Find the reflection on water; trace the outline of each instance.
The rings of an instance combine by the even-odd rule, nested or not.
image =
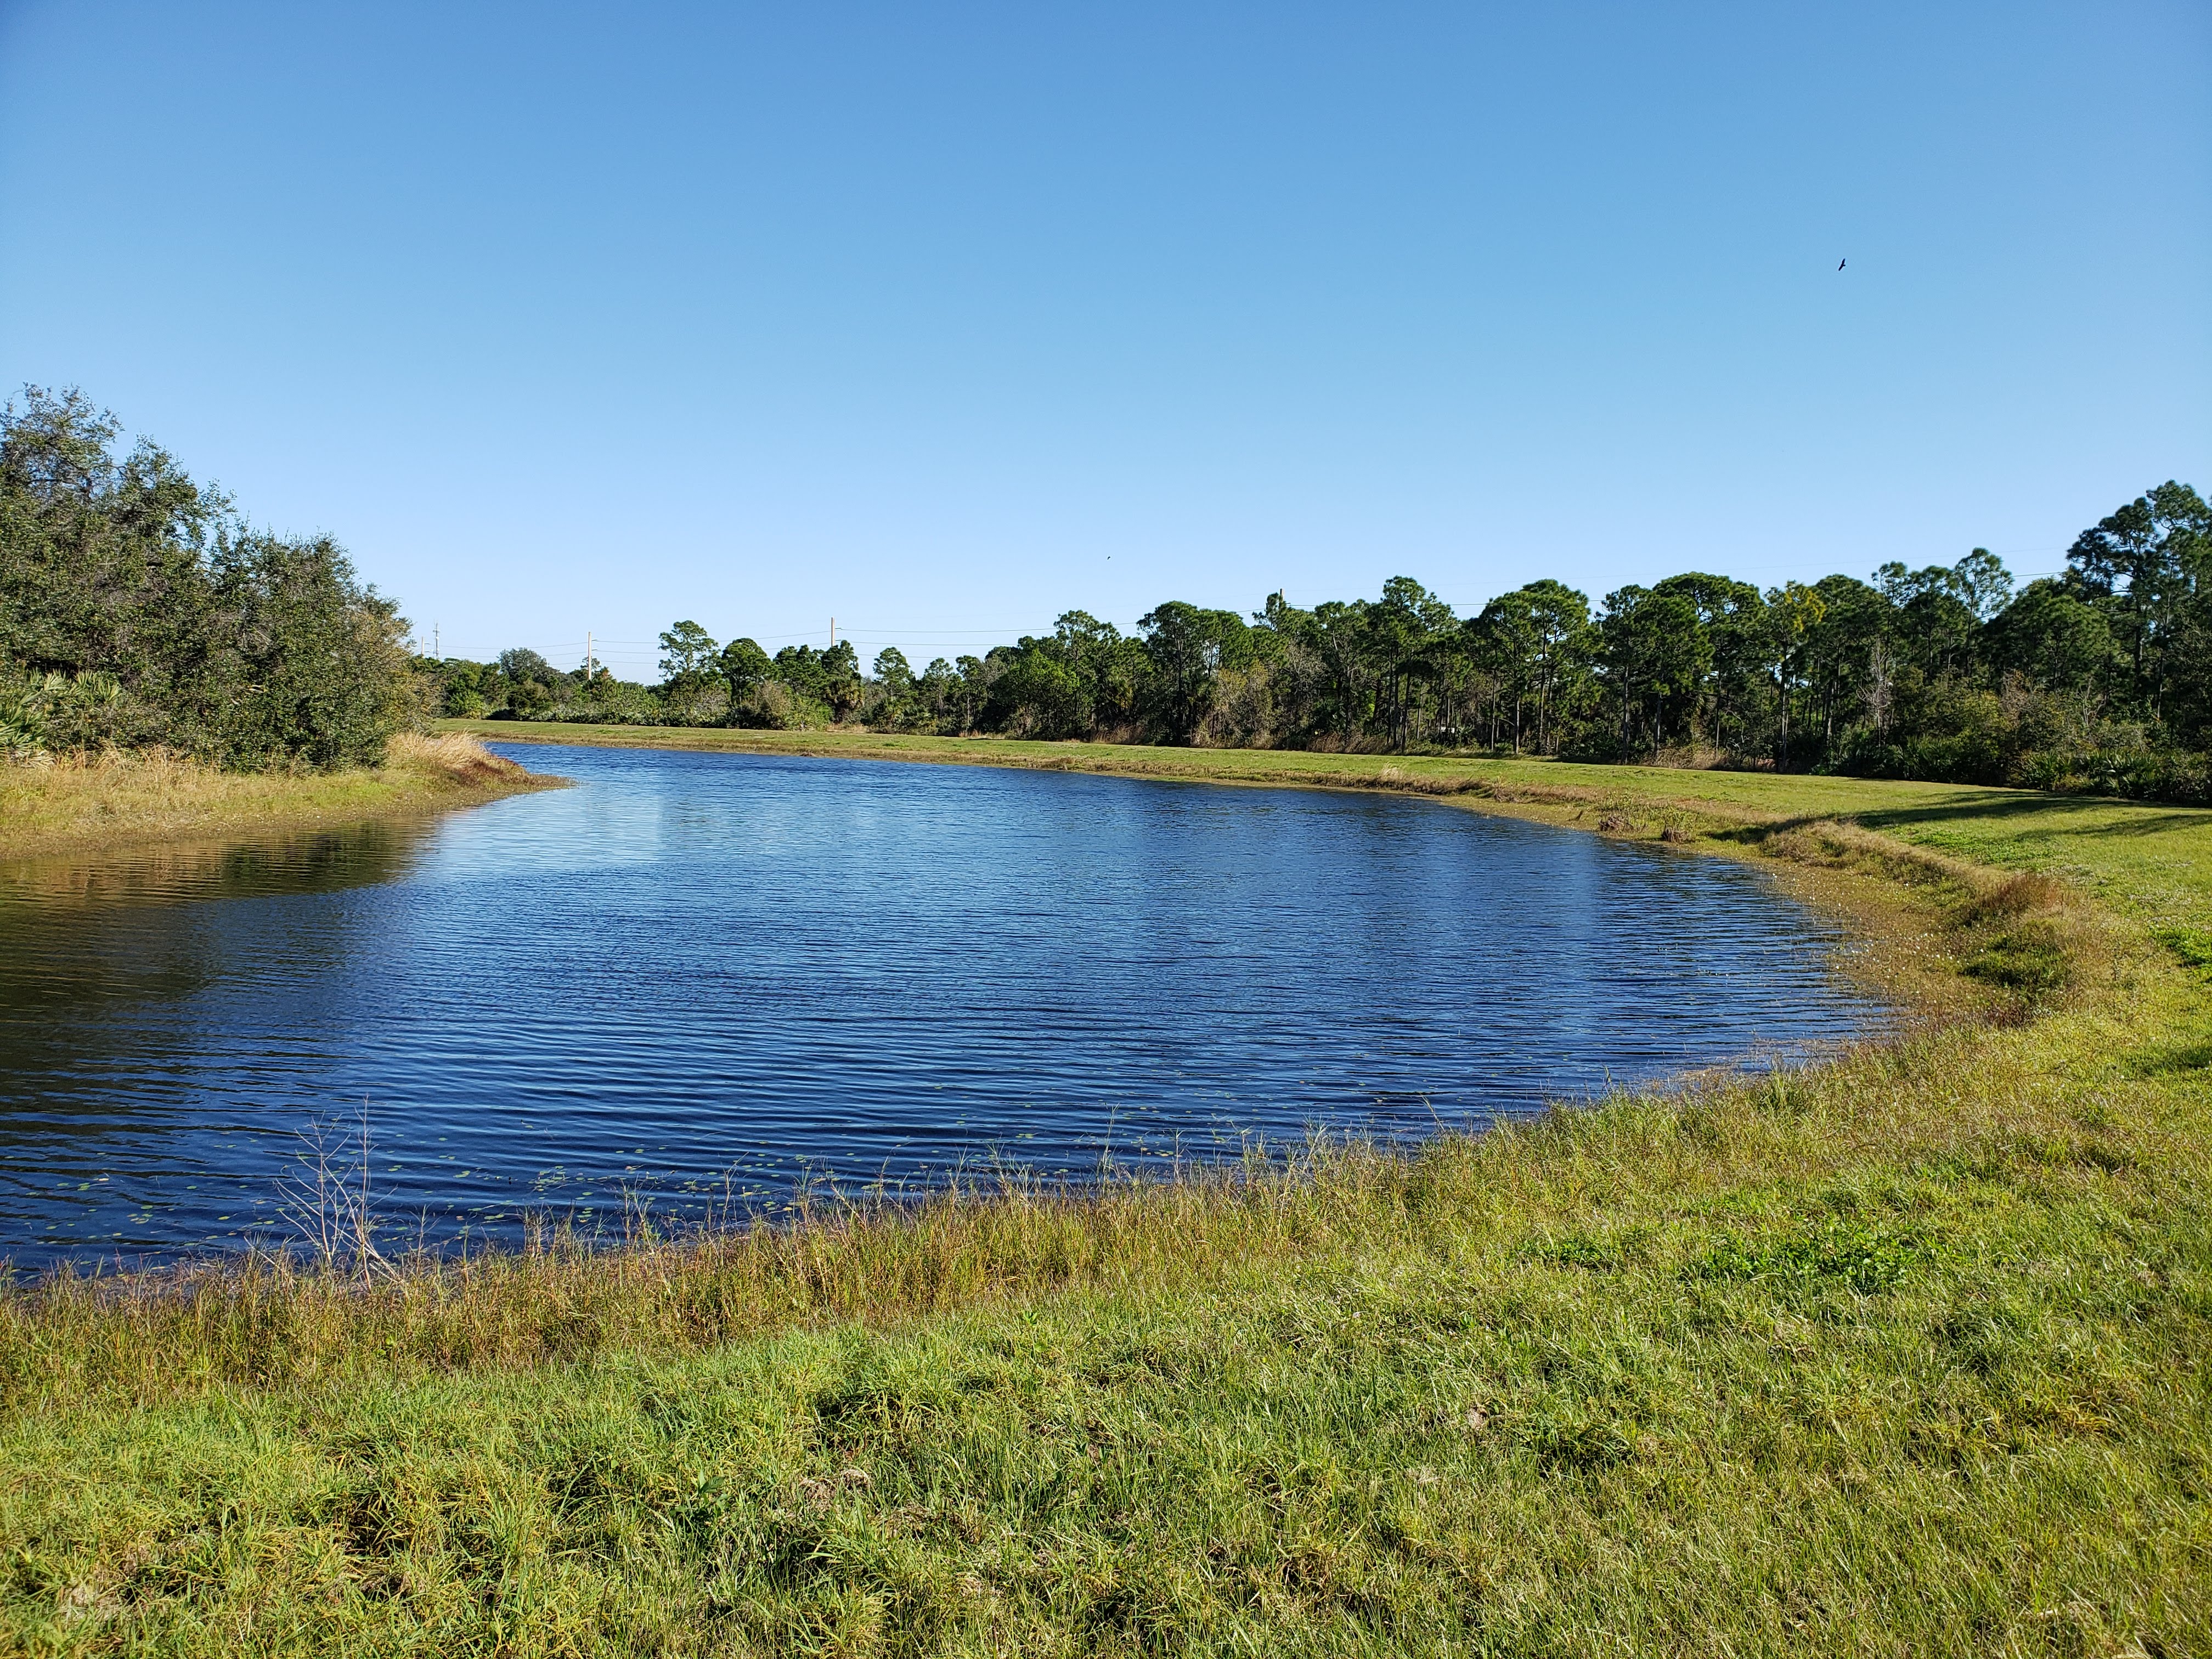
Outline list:
[[[222,924],[223,904],[319,897],[404,878],[412,854],[434,831],[423,823],[372,823],[344,830],[287,836],[256,845],[168,847],[89,860],[23,861],[0,866],[0,1253],[28,1266],[87,1247],[167,1248],[195,1242],[173,1224],[188,1215],[220,1215],[219,1228],[270,1211],[270,1163],[252,1151],[238,1168],[200,1148],[252,1146],[267,1133],[249,1115],[228,1121],[214,1091],[179,1098],[164,1080],[195,1075],[191,1046],[209,1000],[222,998],[225,980],[255,969],[238,956],[235,929]],[[345,907],[316,907],[272,945],[287,954],[283,969],[311,978],[344,959],[352,915]],[[180,1139],[191,1146],[189,1168],[169,1168]]]
[[[369,1109],[380,1207],[410,1234],[511,1237],[529,1208],[604,1215],[641,1194],[672,1219],[723,1197],[772,1203],[805,1171],[846,1181],[919,1180],[992,1158],[1079,1176],[1099,1161],[1200,1154],[1328,1126],[1411,1135],[1747,1054],[1774,1058],[1861,1034],[1878,1017],[1826,971],[1833,932],[1747,869],[1409,799],[884,763],[577,749],[528,753],[583,787],[513,799],[441,821],[234,848],[0,871],[0,1250],[26,1267],[67,1256],[227,1246],[277,1225],[276,1184],[311,1119]]]

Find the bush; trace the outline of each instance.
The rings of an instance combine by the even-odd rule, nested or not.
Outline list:
[[[769,680],[754,686],[726,717],[727,725],[759,729],[786,730],[809,730],[826,728],[833,723],[830,708],[778,680]]]
[[[1079,736],[1089,730],[1092,719],[1091,698],[1079,677],[1069,667],[1039,648],[1021,651],[992,685],[985,723],[1014,735],[1050,739]]]
[[[325,769],[380,762],[389,737],[420,709],[421,690],[404,647],[406,627],[392,603],[359,584],[343,552],[330,538],[287,539],[250,529],[222,496],[196,486],[163,451],[144,441],[125,457],[113,453],[118,424],[72,392],[56,397],[30,387],[21,407],[0,410],[0,741],[13,751],[162,745],[237,769]]]
[[[2205,756],[2187,750],[2154,748],[2143,741],[2139,731],[2130,730],[2134,742],[2104,749],[2083,745],[2027,752],[2015,760],[2007,781],[2022,787],[2073,793],[2093,793],[2134,799],[2202,803],[2212,798]]]

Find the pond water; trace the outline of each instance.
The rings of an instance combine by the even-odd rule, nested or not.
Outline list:
[[[626,1203],[671,1221],[783,1201],[799,1180],[919,1185],[1006,1164],[1056,1178],[1298,1139],[1317,1127],[1397,1138],[1489,1120],[1717,1062],[1777,1063],[1868,1033],[1884,1016],[1831,970],[1840,934],[1752,868],[1411,799],[885,763],[538,746],[507,752],[578,783],[414,825],[0,872],[0,1252],[21,1270],[96,1255],[130,1261],[292,1236],[279,1186],[314,1121],[368,1121],[373,1202],[400,1234],[512,1240],[529,1212],[618,1229]]]

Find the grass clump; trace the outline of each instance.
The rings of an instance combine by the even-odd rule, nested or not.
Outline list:
[[[2197,928],[2166,927],[2153,930],[2153,936],[2172,952],[2176,958],[2188,968],[2200,971],[2212,970],[2212,932]]]
[[[2064,944],[2049,923],[2031,923],[2002,932],[1966,961],[1961,971],[1995,985],[2033,994],[2057,990],[2066,985],[2071,971],[2070,959]]]
[[[1911,1237],[1889,1235],[1860,1222],[1832,1216],[1781,1236],[1748,1241],[1724,1232],[1685,1272],[1692,1280],[1772,1279],[1807,1283],[1832,1279],[1845,1283],[1863,1296],[1898,1288],[1911,1267],[1928,1256],[1927,1249]]]

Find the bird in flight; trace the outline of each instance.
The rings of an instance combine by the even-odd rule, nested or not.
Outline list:
[[[1839,260],[1838,270],[1843,270],[1847,263],[1847,258]]]

